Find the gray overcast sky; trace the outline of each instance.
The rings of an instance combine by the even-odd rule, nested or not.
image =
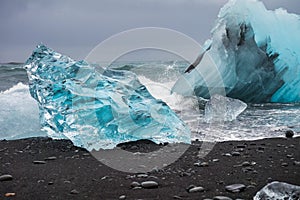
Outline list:
[[[64,53],[76,59],[81,59],[85,57],[89,51],[100,42],[117,33],[133,28],[151,26],[169,28],[179,31],[191,37],[200,43],[202,43],[210,37],[210,31],[213,26],[219,10],[228,0],[84,0],[53,0],[49,1],[43,0],[0,0],[0,62],[4,62],[15,61],[24,62],[38,43],[43,43],[56,50]],[[286,8],[289,12],[300,14],[300,0],[265,0],[263,1],[268,9],[274,9],[280,7]]]

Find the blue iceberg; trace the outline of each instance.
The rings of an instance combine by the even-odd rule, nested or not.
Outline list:
[[[224,88],[227,96],[247,102],[278,102],[285,103],[300,102],[300,18],[298,15],[289,13],[283,9],[278,9],[274,11],[270,11],[266,9],[262,2],[255,0],[230,0],[220,11],[215,27],[212,30],[212,38],[205,43],[205,47],[196,61],[186,71],[182,78],[177,81],[172,90],[174,92],[185,95],[192,95],[182,85],[191,85],[192,89],[196,95],[205,98],[209,98],[220,87]],[[212,80],[216,78],[215,72],[211,70],[213,66],[205,61],[208,57],[212,58],[219,73],[222,79],[223,83],[216,81],[209,81],[211,85],[207,85],[207,80]],[[202,77],[198,71],[202,71],[208,76]]]
[[[119,143],[129,141],[143,139],[149,139],[157,143],[161,142],[180,143],[178,142],[190,143],[190,130],[164,102],[153,98],[144,85],[140,83],[135,74],[127,71],[104,70],[99,66],[97,70],[85,61],[75,61],[68,57],[52,50],[43,45],[39,45],[25,64],[29,79],[30,95],[38,102],[39,108],[40,122],[43,130],[46,130],[48,135],[53,138],[68,138],[77,146],[83,147],[89,150],[95,150],[113,148]]]

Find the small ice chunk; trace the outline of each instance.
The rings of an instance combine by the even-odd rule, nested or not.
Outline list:
[[[231,121],[235,120],[237,116],[243,112],[247,107],[247,104],[241,101],[240,100],[222,96],[217,94],[216,94],[211,97],[211,99],[206,103],[205,108],[205,119],[207,122],[226,121]]]
[[[268,199],[273,200],[271,199],[282,200],[296,200],[300,199],[300,186],[298,186],[282,182],[279,182],[275,181],[273,182],[268,184],[258,192],[256,194],[254,198],[254,200],[263,200]]]

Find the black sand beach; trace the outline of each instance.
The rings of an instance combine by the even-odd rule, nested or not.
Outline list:
[[[67,140],[54,140],[47,138],[31,138],[12,141],[0,141],[0,175],[9,175],[13,177],[4,177],[0,183],[0,199],[119,199],[212,199],[216,196],[225,196],[234,199],[252,199],[256,192],[268,183],[276,180],[293,184],[300,185],[300,138],[277,138],[254,141],[238,141],[217,143],[212,151],[204,159],[199,159],[197,155],[200,142],[195,142],[178,161],[163,169],[142,175],[125,173],[109,168],[98,161],[85,150],[74,146]],[[134,151],[156,149],[160,147],[148,141],[120,145],[125,149],[134,149]],[[152,189],[147,189],[140,187],[133,188],[131,186],[145,181],[155,181],[159,186]],[[226,191],[225,187],[232,184],[243,184],[246,188],[239,192],[234,193]],[[187,192],[191,185],[204,187],[194,189],[194,192]]]

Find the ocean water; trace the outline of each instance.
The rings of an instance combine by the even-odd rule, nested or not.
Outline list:
[[[204,111],[203,102],[199,101],[197,97],[185,97],[175,94],[171,94],[171,88],[188,65],[185,61],[172,61],[126,62],[122,61],[111,64],[109,67],[119,70],[128,70],[137,74],[140,80],[147,88],[153,96],[166,102],[191,129],[193,139],[221,141],[232,140],[251,140],[274,137],[283,137],[286,130],[291,129],[295,131],[296,135],[300,135],[300,104],[248,104],[248,108],[233,122],[228,122],[213,124],[206,123],[204,119]],[[40,130],[38,111],[38,105],[30,95],[28,87],[28,78],[22,64],[0,64],[0,139],[15,139],[38,136],[46,136],[46,133]]]

